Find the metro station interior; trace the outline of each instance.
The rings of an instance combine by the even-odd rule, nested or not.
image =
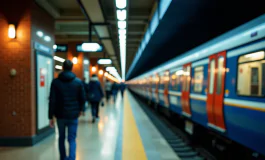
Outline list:
[[[265,85],[265,9],[263,0],[61,0],[3,0],[0,6],[0,103],[0,160],[147,160],[265,160]],[[66,75],[71,78],[66,80],[61,77]],[[96,101],[98,94],[102,94]]]

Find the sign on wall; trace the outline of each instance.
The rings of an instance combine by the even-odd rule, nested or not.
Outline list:
[[[68,45],[64,44],[56,44],[55,46],[54,44],[53,50],[54,48],[54,52],[67,52],[68,50]]]

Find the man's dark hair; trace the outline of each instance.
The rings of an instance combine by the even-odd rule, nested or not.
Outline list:
[[[97,77],[97,75],[96,74],[92,74],[92,77]]]
[[[66,71],[71,71],[73,67],[73,63],[69,60],[65,60],[63,63],[63,69]]]

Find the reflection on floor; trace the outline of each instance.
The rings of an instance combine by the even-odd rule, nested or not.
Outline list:
[[[163,160],[177,160],[178,158],[165,141],[138,105],[128,91],[125,96],[124,103],[120,95],[119,95],[115,104],[112,102],[106,103],[106,106],[100,108],[100,120],[94,124],[91,123],[91,118],[90,109],[87,109],[86,116],[80,118],[79,123],[77,142],[77,160],[107,160],[134,159],[132,154],[125,154],[131,150],[133,154],[138,152],[142,142],[142,155],[140,159]],[[3,160],[59,160],[58,145],[57,141],[59,137],[56,130],[56,134],[52,135],[36,145],[32,147],[0,147],[0,159]],[[127,146],[131,146],[132,141],[129,141],[128,138],[137,139],[130,132],[138,133],[139,142],[135,144],[133,148]],[[132,131],[132,127],[124,126],[130,123],[133,123],[134,128]],[[127,118],[123,118],[125,114]]]

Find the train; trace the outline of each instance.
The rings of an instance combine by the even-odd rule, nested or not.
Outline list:
[[[251,150],[252,154],[265,155],[265,57],[265,14],[255,19],[224,34],[178,56],[128,81],[129,89],[158,107],[176,117],[181,117],[185,131],[191,135],[197,132],[194,126],[213,132],[216,137],[221,137],[225,139],[239,144]]]

